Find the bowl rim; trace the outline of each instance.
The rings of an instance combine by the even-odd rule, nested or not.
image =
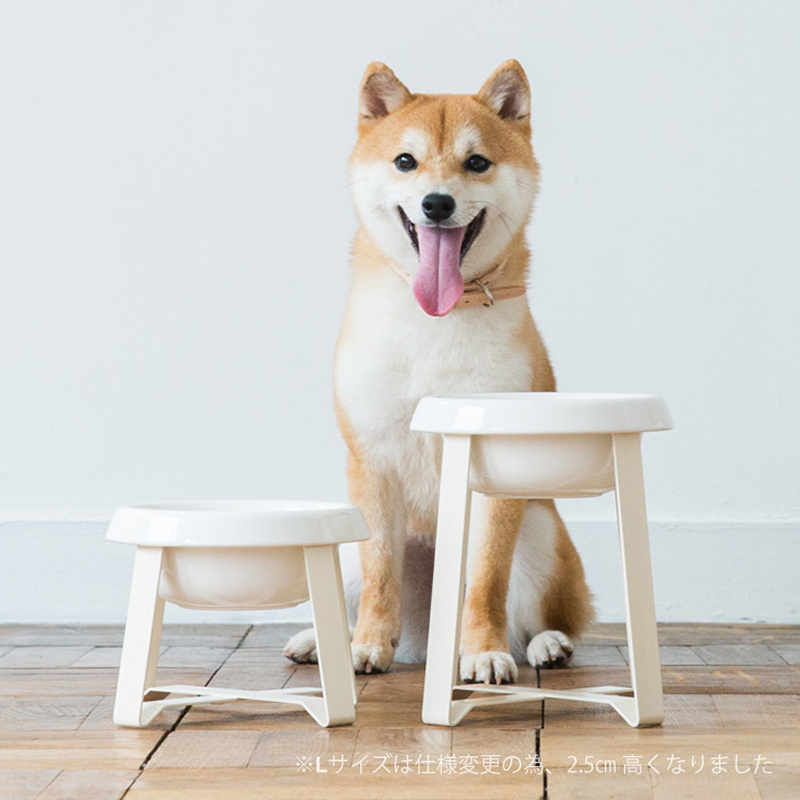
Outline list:
[[[411,430],[449,434],[486,435],[491,434],[608,434],[668,430],[674,426],[665,401],[657,395],[589,392],[509,392],[505,393],[480,393],[449,395],[434,395],[423,398],[417,406],[410,425]]]

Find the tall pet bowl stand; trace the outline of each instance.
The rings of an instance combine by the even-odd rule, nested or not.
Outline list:
[[[369,532],[361,513],[350,505],[312,502],[248,501],[216,501],[122,507],[114,513],[106,539],[137,546],[113,719],[117,725],[137,727],[148,725],[163,708],[240,699],[301,705],[323,727],[348,724],[355,720],[355,685],[338,554],[339,543],[369,539]],[[190,609],[273,609],[297,605],[311,599],[322,687],[257,691],[186,685],[155,685],[164,607],[167,601]]]
[[[423,707],[423,722],[454,727],[475,706],[556,698],[611,705],[632,727],[659,725],[663,720],[663,702],[640,443],[642,432],[672,429],[672,421],[663,399],[647,395],[544,393],[506,393],[424,398],[418,405],[410,426],[413,431],[443,434],[443,455]],[[566,690],[510,686],[488,687],[456,683],[472,491],[494,497],[540,499],[596,496],[615,490],[632,687],[604,686]]]

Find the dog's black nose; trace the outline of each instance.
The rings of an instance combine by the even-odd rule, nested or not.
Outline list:
[[[448,219],[453,214],[456,204],[454,198],[449,194],[430,193],[422,199],[422,208],[426,217],[431,221],[438,222]]]

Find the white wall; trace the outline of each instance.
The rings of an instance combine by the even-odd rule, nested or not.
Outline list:
[[[658,600],[661,618],[797,620],[799,597],[789,570],[769,568],[800,558],[798,307],[800,292],[800,5],[794,2],[501,2],[316,3],[224,2],[50,3],[5,1],[0,6],[0,476],[1,615],[4,619],[122,619],[124,598],[85,601],[69,564],[77,552],[115,585],[127,581],[128,560],[107,557],[101,527],[67,523],[107,520],[116,505],[155,499],[262,496],[332,499],[344,497],[343,452],[330,405],[331,357],[346,290],[348,246],[355,227],[344,166],[354,139],[357,85],[366,63],[386,61],[413,90],[473,92],[504,58],[514,56],[527,68],[533,88],[534,146],[543,168],[543,186],[530,236],[534,252],[532,304],[564,390],[654,391],[668,398],[676,431],[652,436],[646,447],[649,505],[660,547],[669,550],[673,530],[683,558],[658,580],[683,596],[682,607]],[[587,560],[613,512],[609,498],[563,504]],[[613,576],[589,568],[605,619],[613,617]],[[21,585],[3,577],[19,575],[22,547],[37,553],[43,564]],[[718,590],[711,595],[696,583],[713,572]],[[751,596],[741,603],[741,581]]]

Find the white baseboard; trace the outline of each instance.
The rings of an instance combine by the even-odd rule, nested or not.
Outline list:
[[[751,523],[695,522],[666,523],[652,522],[651,531],[657,614],[661,622],[745,622],[800,623],[800,584],[797,579],[800,562],[800,522],[767,522]],[[0,623],[124,623],[133,559],[133,548],[104,541],[105,522],[21,521],[0,523]],[[581,555],[595,599],[599,622],[623,621],[621,576],[614,521],[576,521],[567,523]],[[278,622],[311,620],[307,603],[292,609],[258,612],[203,612],[167,606],[166,622]]]

